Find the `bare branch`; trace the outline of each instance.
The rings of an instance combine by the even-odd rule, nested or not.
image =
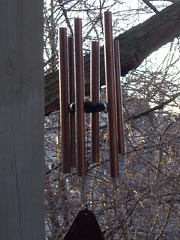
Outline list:
[[[176,37],[180,36],[180,0],[177,1],[177,2],[171,5],[162,11],[156,14],[150,18],[146,21],[132,28],[124,33],[119,35],[117,38],[119,40],[121,48],[121,72],[124,77],[129,71],[138,67],[142,62],[146,58],[153,52],[162,46],[173,40]],[[45,114],[47,115],[53,111],[59,109],[58,78],[58,71],[52,73],[45,76]],[[87,54],[84,59],[85,67],[85,82],[86,94],[89,94],[89,58],[89,54]],[[104,63],[103,46],[101,49],[101,80],[100,84],[103,85],[105,84],[104,69]]]
[[[172,102],[179,96],[180,96],[180,92],[179,92],[175,94],[171,97],[171,98],[166,101],[162,102],[161,104],[157,105],[154,107],[144,111],[136,115],[133,115],[129,117],[126,119],[127,121],[132,120],[134,120],[141,117],[149,114],[150,113],[163,108],[168,105],[168,104]]]
[[[151,3],[150,4],[149,0],[141,0],[149,7],[156,13],[158,13],[159,12],[155,6]]]

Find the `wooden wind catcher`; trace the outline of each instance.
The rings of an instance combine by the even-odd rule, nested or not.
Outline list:
[[[74,36],[68,36],[66,28],[59,28],[59,66],[60,106],[61,144],[61,153],[63,164],[63,173],[70,173],[72,168],[76,168],[78,176],[83,177],[87,175],[87,166],[85,154],[85,122],[84,117],[85,113],[91,114],[91,159],[93,163],[99,163],[99,112],[103,111],[107,108],[108,118],[109,137],[110,159],[110,163],[111,177],[119,177],[118,154],[124,154],[124,145],[123,122],[120,77],[120,58],[119,41],[113,39],[112,28],[112,16],[111,12],[107,11],[104,14],[104,49],[105,69],[106,85],[107,99],[106,103],[99,101],[100,69],[100,49],[98,41],[91,41],[90,64],[90,101],[84,101],[85,95],[84,84],[83,61],[82,38],[82,20],[79,18],[75,18],[74,23]]]

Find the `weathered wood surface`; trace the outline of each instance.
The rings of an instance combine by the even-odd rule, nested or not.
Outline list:
[[[43,133],[44,100],[43,67],[42,60],[43,44],[42,31],[43,21],[42,16],[43,4],[43,0],[34,0],[30,1],[20,0],[6,0],[1,2],[0,11],[0,30],[1,34],[0,41],[0,68],[1,76],[0,99],[0,196],[0,239],[13,240],[40,240],[44,239],[43,202]]]
[[[123,76],[126,75],[129,71],[138,67],[146,57],[148,57],[151,53],[180,35],[180,0],[178,1],[150,18],[146,21],[132,28],[124,33],[116,37],[120,41],[121,63],[121,71]],[[58,96],[59,92],[58,85],[58,73],[57,71],[45,76],[45,114],[47,115],[55,110],[59,109],[59,101]],[[86,55],[84,59],[85,67],[85,86],[86,94],[89,94],[89,82],[90,60],[90,56]],[[105,84],[104,69],[104,63],[103,46],[101,49],[101,74],[100,81],[101,85]]]

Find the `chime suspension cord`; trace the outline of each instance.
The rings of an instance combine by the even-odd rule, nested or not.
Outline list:
[[[84,207],[87,209],[89,205],[88,198],[88,164],[89,154],[88,147],[90,138],[89,131],[90,133],[89,128],[90,121],[89,114],[86,113],[85,116],[85,127],[86,125],[85,130],[85,150],[86,166],[86,176],[82,178],[82,189],[83,199],[82,199]]]
[[[89,200],[88,199],[88,194],[90,194],[90,176],[88,170],[88,163],[90,159],[92,162],[91,155],[90,151],[94,151],[91,148],[89,152],[90,141],[92,141],[91,136],[91,129],[92,127],[90,119],[90,114],[86,114],[87,120],[87,130],[86,139],[87,137],[86,142],[86,156],[87,164],[86,166],[87,170],[86,168],[87,173],[86,178],[86,206],[87,208],[90,204]],[[89,183],[88,181],[89,179]]]

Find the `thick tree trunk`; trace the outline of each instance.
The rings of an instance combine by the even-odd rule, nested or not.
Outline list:
[[[153,52],[180,35],[180,0],[176,2],[162,11],[156,14],[144,22],[134,27],[122,34],[117,37],[120,43],[121,59],[121,71],[123,76],[127,74],[129,71],[138,67],[146,57],[147,57]],[[58,72],[53,72],[45,77],[45,114],[47,115],[53,111],[59,109],[59,101]],[[84,59],[85,67],[85,84],[86,94],[90,93],[89,92],[89,55],[86,55]],[[104,69],[104,63],[103,46],[101,49],[101,85],[105,84]]]

